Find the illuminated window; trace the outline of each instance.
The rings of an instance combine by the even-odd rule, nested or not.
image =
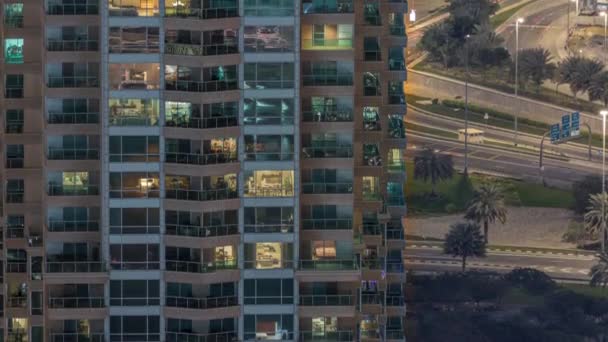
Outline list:
[[[5,39],[4,44],[5,52],[4,54],[6,63],[13,64],[19,64],[23,63],[24,56],[23,51],[24,40],[21,38],[8,38],[10,39]]]
[[[256,243],[256,264],[255,269],[267,269],[282,268],[282,247],[281,243],[275,242],[267,242],[263,243]]]
[[[312,260],[336,259],[337,252],[336,245],[336,241],[312,241]]]
[[[22,3],[13,3],[9,4],[5,4],[4,9],[4,22],[7,27],[18,28],[23,27],[23,7],[24,7]]]
[[[293,179],[294,175],[294,170],[260,170],[256,171],[248,171],[245,175],[245,196],[250,197],[286,197],[293,196],[294,192],[294,183]]]

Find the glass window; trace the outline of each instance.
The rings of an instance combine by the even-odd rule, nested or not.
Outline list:
[[[317,24],[313,25],[302,25],[302,50],[347,50],[352,49],[353,35],[353,25],[345,24]]]
[[[6,199],[7,203],[23,203],[24,199],[24,179],[8,179],[6,184]]]
[[[276,89],[293,88],[294,82],[294,67],[293,63],[246,63],[244,67],[244,81],[245,89]]]
[[[363,78],[364,96],[381,96],[381,89],[379,77],[379,73],[373,72],[366,72],[363,74]]]
[[[294,170],[258,170],[256,171],[246,171],[245,176],[245,197],[288,197],[293,196],[294,186]]]
[[[158,198],[160,186],[158,173],[134,172],[112,172],[109,174],[110,198]]]
[[[244,42],[245,52],[289,52],[294,50],[294,33],[293,26],[246,26],[244,30]]]
[[[158,63],[119,64],[113,63],[109,65],[109,77],[110,89],[115,90],[129,90],[127,89],[144,90],[159,89],[160,85],[160,67]]]
[[[294,16],[294,0],[244,0],[244,16],[258,16],[262,17],[283,16]],[[299,3],[295,3],[296,6],[299,6]]]
[[[20,38],[9,38],[4,40],[4,45],[5,51],[4,55],[5,59],[5,63],[10,64],[22,64],[24,61],[24,39]]]
[[[155,53],[159,52],[159,27],[111,27],[109,30],[109,53]]]
[[[244,123],[247,125],[289,125],[294,123],[294,103],[293,99],[286,99],[264,98],[262,99],[246,98],[244,100]]]
[[[159,160],[159,136],[110,136],[110,141],[109,146],[110,156],[109,158],[110,162],[155,162]]]
[[[24,7],[23,3],[10,3],[4,5],[4,23],[7,27],[14,28],[23,28]]]
[[[109,12],[110,16],[144,17],[157,16],[159,15],[159,0],[109,0]]]
[[[159,118],[159,100],[153,99],[109,99],[109,106],[110,111],[109,115],[110,125],[113,126],[157,126]]]
[[[5,133],[14,134],[23,133],[24,123],[24,111],[21,109],[7,109],[5,112]]]
[[[155,244],[114,244],[110,246],[110,251],[111,265],[112,269],[121,270],[155,270],[159,269],[159,245]]]
[[[7,74],[5,78],[5,98],[24,98],[24,76],[20,74]]]
[[[46,102],[47,120],[49,124],[82,124],[99,123],[99,99],[71,98],[48,98],[44,101]]]

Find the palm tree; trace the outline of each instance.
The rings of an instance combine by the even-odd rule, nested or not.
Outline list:
[[[591,85],[591,81],[593,77],[602,72],[604,68],[604,64],[598,60],[581,57],[579,62],[576,66],[574,71],[570,77],[569,81],[571,89],[576,89],[581,92],[585,92],[589,90]]]
[[[453,161],[451,155],[439,154],[430,149],[425,149],[414,157],[414,179],[422,179],[426,182],[430,179],[432,186],[431,196],[436,196],[436,185],[438,181],[449,179],[453,177]]]
[[[554,80],[557,84],[556,89],[556,94],[558,89],[559,85],[564,84],[569,84],[571,92],[576,99],[577,94],[582,90],[578,88],[578,84],[573,82],[575,72],[576,72],[582,62],[583,58],[577,55],[572,55],[559,62],[555,73]]]
[[[596,193],[598,194],[591,194],[589,197],[589,204],[586,209],[587,210],[584,216],[584,226],[586,231],[593,236],[598,236],[600,239],[600,233],[602,230],[602,210],[604,207],[604,222],[608,222],[608,215],[606,215],[608,212],[608,194]]]
[[[608,285],[608,254],[604,253],[600,253],[598,262],[595,265],[591,267],[589,274],[591,278],[590,281],[590,286],[600,286],[604,288]]]
[[[484,234],[485,242],[488,243],[488,228],[490,223],[495,223],[497,220],[503,224],[506,222],[507,211],[504,201],[504,197],[500,188],[494,184],[483,184],[475,191],[472,199],[468,205],[465,215],[465,218],[479,223],[483,222]]]
[[[524,49],[519,54],[519,69],[520,75],[523,75],[522,80],[524,82],[530,81],[535,85],[537,93],[540,92],[540,88],[543,82],[544,81],[551,78],[555,71],[556,67],[552,60],[552,56],[548,50],[540,48],[534,48],[530,49]]]
[[[604,71],[594,76],[591,81],[589,86],[588,93],[590,101],[602,100],[604,106],[608,106],[608,71]]]
[[[462,222],[451,225],[450,230],[446,235],[443,247],[444,253],[452,255],[454,257],[462,257],[462,271],[465,272],[466,266],[466,261],[468,257],[481,257],[485,256],[486,248],[486,244],[481,233],[479,224],[472,222]]]

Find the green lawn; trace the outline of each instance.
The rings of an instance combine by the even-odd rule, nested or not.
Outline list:
[[[469,175],[470,182],[465,181],[464,176],[460,174],[455,174],[454,178],[437,183],[437,191],[439,198],[430,199],[429,195],[432,188],[430,182],[425,182],[413,178],[414,169],[413,162],[406,163],[407,177],[405,192],[407,196],[408,210],[413,215],[441,214],[462,212],[472,197],[474,187],[484,182],[490,181],[499,183],[504,192],[507,205],[513,206],[571,208],[574,201],[571,192],[554,188],[544,187],[540,184],[530,183],[512,179],[492,177],[474,174]]]
[[[588,285],[582,284],[562,284],[562,287],[569,289],[577,293],[596,298],[608,298],[608,288],[592,287]]]
[[[512,16],[518,11],[533,1],[534,0],[531,0],[505,11],[495,15],[494,16],[490,18],[490,22],[493,28],[496,29]]]

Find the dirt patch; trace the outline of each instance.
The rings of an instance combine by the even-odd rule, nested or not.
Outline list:
[[[575,248],[574,244],[562,242],[562,236],[567,230],[569,222],[574,216],[571,210],[548,208],[524,208],[510,207],[508,210],[507,223],[503,225],[499,223],[490,226],[490,244],[522,246],[548,248]],[[405,218],[406,234],[411,235],[439,238],[443,238],[448,231],[451,224],[463,220],[462,215],[448,215],[439,217],[417,218]]]

